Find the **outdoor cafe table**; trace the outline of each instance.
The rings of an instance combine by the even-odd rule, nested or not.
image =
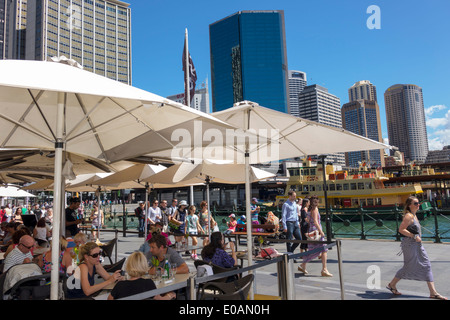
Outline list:
[[[184,282],[186,283],[189,278],[189,277],[193,275],[193,273],[189,273],[181,274],[177,273],[174,279],[164,280],[154,280],[155,284],[158,290],[159,289],[164,288],[171,285]],[[93,299],[98,300],[106,300],[110,292],[118,282],[114,282],[116,283],[112,283],[104,288],[102,290],[99,295],[98,295]]]

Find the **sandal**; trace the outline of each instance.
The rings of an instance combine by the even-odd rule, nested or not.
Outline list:
[[[433,299],[444,300],[448,300],[447,298],[439,294],[434,294],[436,295],[431,295],[430,298]]]
[[[302,268],[301,266],[298,266],[298,271],[299,271],[305,274],[306,276],[308,273],[308,271],[306,271],[306,268]]]
[[[392,288],[390,285],[390,282],[386,287],[387,289],[391,291],[393,295],[401,295],[401,294],[396,288]]]

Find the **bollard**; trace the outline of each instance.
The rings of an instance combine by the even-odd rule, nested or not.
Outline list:
[[[189,299],[191,300],[195,300],[197,299],[196,294],[195,282],[195,278],[196,277],[192,276],[188,279],[188,291],[190,296]]]
[[[344,279],[343,281],[343,277],[342,263],[341,246],[341,242],[340,240],[336,240],[336,243],[338,260],[339,278],[340,282],[341,300],[345,300]]]
[[[289,254],[285,254],[283,257],[285,269],[286,291],[286,296],[287,300],[295,300],[296,298],[295,288],[294,277],[294,270],[293,259],[289,259]]]
[[[286,283],[286,279],[284,263],[284,257],[282,260],[277,262],[277,270],[278,278],[277,276],[278,286],[278,294],[281,298],[283,300],[287,300]]]

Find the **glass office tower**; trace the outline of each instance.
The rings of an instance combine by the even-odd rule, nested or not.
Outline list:
[[[214,23],[209,26],[210,36],[211,69],[212,77],[212,105],[213,111],[220,111],[232,107],[234,103],[246,100],[254,101],[262,106],[283,112],[288,112],[288,76],[286,47],[283,11],[241,11]]]

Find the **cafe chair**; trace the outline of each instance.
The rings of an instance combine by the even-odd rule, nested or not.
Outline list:
[[[100,247],[102,251],[102,256],[104,257],[108,257],[109,260],[111,265],[113,265],[112,256],[113,251],[114,247],[117,243],[117,238],[114,238],[104,245],[101,245]],[[117,257],[115,258],[117,259]],[[117,262],[117,260],[115,261]]]
[[[225,283],[223,282],[209,282],[205,283],[203,287],[199,287],[199,291],[198,296],[199,300],[246,300],[252,284],[254,277],[253,273],[234,281]]]
[[[123,266],[125,261],[126,261],[126,258],[124,258],[119,261],[113,264],[104,266],[104,268],[108,273],[112,273],[118,270],[121,270]]]

